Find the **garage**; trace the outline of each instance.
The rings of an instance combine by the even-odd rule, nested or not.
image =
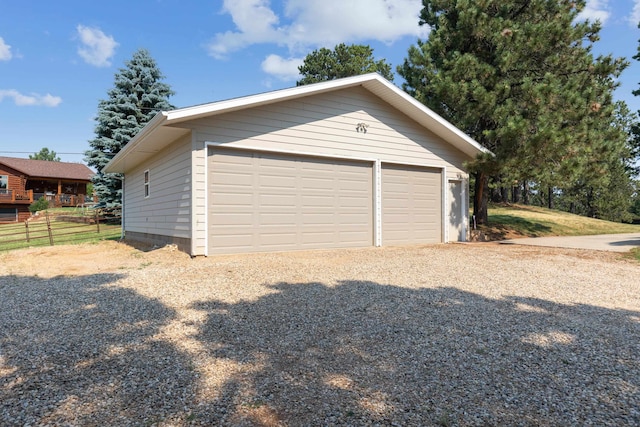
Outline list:
[[[373,245],[373,170],[372,163],[246,151],[216,149],[210,148],[208,159],[208,239],[209,253],[255,252],[326,248],[364,247]]]
[[[382,246],[394,245],[438,243],[443,242],[442,233],[442,194],[441,190],[442,180],[442,171],[437,169],[382,163]]]
[[[123,233],[128,240],[156,245],[173,244],[194,257],[233,253],[345,248],[439,243],[466,239],[468,231],[468,195],[469,175],[465,165],[481,154],[492,154],[463,132],[377,73],[371,73],[160,112],[105,166],[104,173],[123,173]]]

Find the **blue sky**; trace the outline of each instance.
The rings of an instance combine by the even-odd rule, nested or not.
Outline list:
[[[94,134],[94,119],[98,103],[113,85],[114,75],[139,47],[148,49],[176,94],[171,101],[177,108],[294,86],[297,79],[297,67],[308,52],[321,47],[332,47],[341,42],[367,44],[374,48],[375,57],[386,59],[394,68],[402,62],[410,45],[428,36],[428,28],[417,26],[421,0],[227,0],[223,1],[131,0],[90,1],[0,0],[0,156],[26,157],[44,147],[57,152],[63,161],[81,162]],[[640,62],[631,59],[638,47],[640,14],[640,0],[590,0],[583,14],[585,18],[598,19],[604,24],[600,40],[596,45],[596,53],[626,57],[632,64],[623,74],[616,99],[625,100],[634,112],[640,109],[640,97],[631,96],[631,91],[640,88]],[[401,84],[401,77],[396,77],[395,84]]]

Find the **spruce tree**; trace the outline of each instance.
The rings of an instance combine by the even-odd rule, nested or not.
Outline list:
[[[474,214],[479,223],[487,223],[487,185],[489,176],[499,176],[508,183],[534,181],[541,187],[549,190],[577,179],[595,163],[601,162],[600,156],[613,146],[618,149],[621,141],[609,142],[598,132],[612,122],[614,113],[612,93],[617,84],[615,80],[627,65],[625,61],[608,56],[593,57],[592,44],[598,40],[600,23],[576,22],[576,17],[585,5],[585,1],[555,0],[488,0],[470,1],[448,0],[424,0],[419,24],[431,26],[429,38],[411,47],[403,64],[397,69],[407,82],[402,87],[410,94],[449,120],[495,154],[478,160],[471,166],[475,176]],[[604,169],[598,168],[598,173],[605,173]]]
[[[302,78],[296,82],[298,86],[341,78],[376,72],[392,82],[393,76],[390,65],[383,59],[376,61],[373,55],[373,49],[367,45],[346,45],[343,43],[336,46],[333,50],[325,48],[315,50],[306,56],[302,65],[298,68]]]
[[[160,111],[174,109],[167,99],[174,93],[168,84],[162,82],[163,76],[155,61],[147,50],[140,48],[115,76],[113,88],[109,90],[107,99],[99,101],[95,131],[96,137],[89,142],[91,149],[85,152],[85,160],[89,166],[95,167],[98,173],[93,178],[94,189],[100,200],[110,206],[117,206],[121,204],[122,183],[120,174],[106,174],[101,171],[111,159]]]

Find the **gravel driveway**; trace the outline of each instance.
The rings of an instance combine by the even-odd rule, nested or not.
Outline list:
[[[0,425],[227,425],[231,426],[404,425],[476,426],[481,425],[640,425],[640,264],[613,253],[486,244],[457,245],[224,256],[192,259],[170,248],[142,252],[120,243],[79,246],[66,252],[60,247],[0,253]]]

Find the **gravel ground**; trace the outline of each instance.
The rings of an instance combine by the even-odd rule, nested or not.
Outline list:
[[[345,425],[415,426],[549,425],[640,425],[640,264],[612,253],[481,244],[224,256],[192,259],[170,247],[144,252],[117,242],[103,244],[26,250],[0,254],[0,425],[159,425],[300,426]]]

